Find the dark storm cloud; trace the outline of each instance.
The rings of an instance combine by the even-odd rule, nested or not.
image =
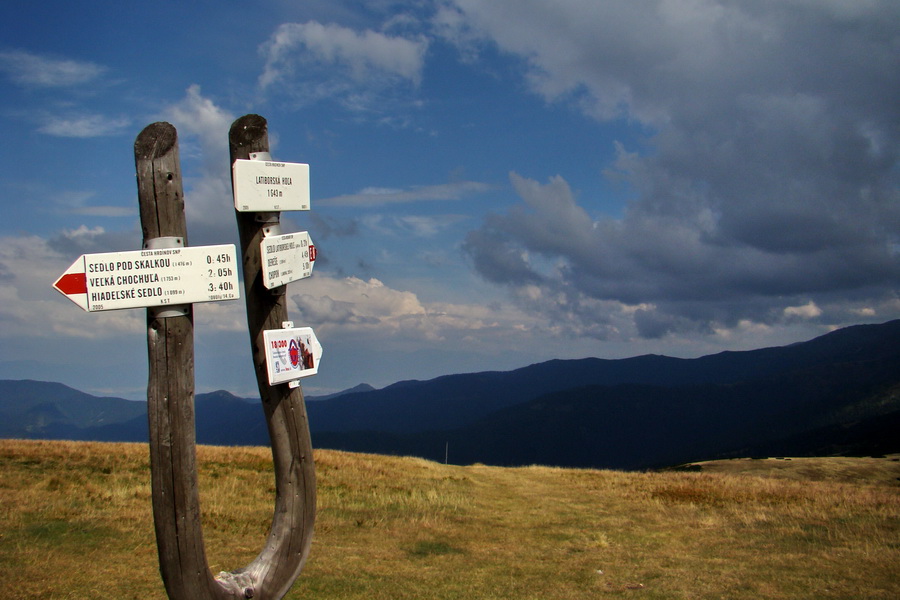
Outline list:
[[[478,3],[456,2],[468,25],[456,40],[489,40],[526,61],[533,90],[551,101],[573,102],[599,120],[629,118],[653,129],[652,150],[642,154],[619,145],[619,158],[607,173],[626,179],[636,193],[621,218],[592,219],[571,193],[562,176],[543,184],[512,174],[510,179],[522,203],[505,214],[493,215],[467,237],[465,249],[480,273],[519,292],[538,284],[544,297],[564,297],[585,307],[598,300],[645,306],[633,313],[633,324],[641,336],[651,337],[748,319],[770,322],[784,317],[786,308],[811,301],[830,304],[837,314],[846,303],[872,304],[897,295],[900,282],[900,4],[893,2],[716,2],[710,1],[633,3],[553,2],[516,2]]]

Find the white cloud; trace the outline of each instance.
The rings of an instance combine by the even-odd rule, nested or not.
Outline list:
[[[39,133],[60,137],[84,138],[101,137],[121,134],[131,123],[131,120],[125,117],[110,117],[98,114],[78,114],[80,115],[60,116],[49,115],[44,118],[42,125],[38,129]]]
[[[64,229],[45,242],[49,248],[66,256],[74,258],[82,254],[105,252],[127,251],[139,248],[141,240],[140,230],[108,231],[100,226],[89,227],[83,224],[73,229]]]
[[[402,327],[404,323],[420,323],[426,317],[426,311],[414,293],[394,290],[385,286],[381,281],[374,279],[366,281],[353,277],[341,279],[336,279],[325,276],[317,276],[302,285],[303,293],[292,295],[292,299],[306,322],[312,322],[326,324],[339,324],[352,327],[376,327],[385,329],[385,333]]]
[[[171,122],[178,132],[179,145],[185,189],[185,211],[192,245],[218,243],[235,238],[234,213],[228,209],[233,207],[228,139],[229,130],[236,117],[209,98],[204,96],[199,85],[192,85],[187,89],[184,97],[178,102],[167,107],[161,114],[162,119]],[[191,163],[185,159],[200,159],[199,170],[190,170]]]
[[[50,136],[72,138],[92,138],[119,135],[131,124],[131,118],[122,115],[112,116],[79,108],[80,99],[87,95],[94,96],[96,87],[104,83],[102,77],[107,69],[95,63],[37,54],[21,50],[0,52],[0,73],[4,73],[16,84],[28,90],[33,97],[29,99],[29,110],[13,112],[21,119],[38,123],[38,132]],[[44,96],[33,94],[38,90],[48,90],[48,94]],[[45,109],[41,107],[45,99],[51,99]]]
[[[235,300],[194,304],[195,330],[199,333],[217,332],[238,333],[244,338],[248,329],[246,307],[243,290],[241,290],[241,298]]]
[[[211,167],[214,165],[220,168],[223,163],[227,165],[229,157],[228,142],[228,133],[231,125],[235,118],[232,114],[219,106],[209,98],[203,96],[199,85],[194,84],[187,89],[184,98],[166,108],[162,114],[163,118],[170,121],[178,131],[180,145],[184,143],[181,138],[198,141],[200,146],[198,154],[202,156],[205,164]]]
[[[417,85],[421,79],[425,53],[428,46],[427,40],[421,37],[414,39],[392,36],[369,30],[360,32],[335,24],[321,24],[315,21],[303,23],[286,23],[279,26],[262,48],[266,61],[265,69],[259,80],[259,85],[264,89],[285,78],[295,76],[296,63],[312,62],[316,64],[343,68],[355,82],[362,83],[385,76],[403,79]]]
[[[419,237],[427,237],[435,235],[441,229],[444,222],[442,219],[428,216],[409,215],[396,218],[401,226],[406,230]]]
[[[23,87],[44,88],[65,87],[83,84],[96,80],[106,71],[104,67],[91,62],[49,57],[20,50],[0,52],[0,70],[8,74],[12,80]]]
[[[423,201],[434,201],[457,200],[467,195],[487,192],[492,187],[487,184],[469,181],[461,181],[451,183],[412,187],[407,189],[370,187],[365,188],[354,194],[343,195],[319,200],[318,204],[333,206],[375,206],[416,202]]]
[[[422,35],[410,36],[395,35],[369,30],[359,31],[339,25],[311,21],[304,23],[286,23],[281,25],[259,49],[266,62],[258,81],[259,89],[268,96],[277,95],[288,99],[299,107],[323,101],[336,103],[357,118],[373,118],[378,122],[400,128],[410,126],[405,113],[418,108],[414,95],[422,77],[429,40]]]
[[[105,229],[101,226],[89,227],[83,224],[74,229],[61,231],[63,236],[72,240],[79,239],[93,239],[106,233]]]
[[[480,304],[458,304],[438,302],[422,302],[414,292],[393,289],[377,279],[363,280],[355,277],[335,278],[324,275],[317,276],[291,285],[289,295],[298,313],[297,320],[326,333],[375,336],[411,340],[416,342],[441,340],[450,337],[458,339],[489,331],[499,337],[523,330],[523,319],[531,326],[531,318],[512,308],[500,310]]]
[[[783,312],[786,317],[798,317],[806,319],[812,319],[820,316],[824,313],[812,300],[806,304],[798,306],[789,306],[784,308]]]

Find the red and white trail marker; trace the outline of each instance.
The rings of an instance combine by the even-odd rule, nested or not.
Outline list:
[[[239,295],[236,250],[233,244],[227,245],[182,247],[82,255],[53,283],[53,287],[83,309],[90,312],[132,308],[143,308],[237,299]]]

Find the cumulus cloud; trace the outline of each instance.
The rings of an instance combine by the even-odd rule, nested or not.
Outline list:
[[[199,160],[198,168],[192,169],[189,161],[183,161],[183,173],[185,189],[185,211],[192,245],[218,243],[236,237],[233,212],[229,208],[233,207],[228,140],[228,132],[236,117],[209,98],[204,96],[199,85],[192,85],[186,91],[183,99],[165,108],[159,118],[171,122],[178,132],[180,156],[184,159]]]
[[[182,136],[200,145],[192,151],[202,156],[208,168],[220,167],[223,163],[227,165],[229,160],[228,133],[235,116],[219,106],[210,98],[203,96],[201,86],[194,84],[187,89],[182,99],[166,108],[161,116],[170,122],[178,129],[180,145],[183,145]]]
[[[373,336],[398,340],[435,341],[451,336],[456,339],[470,337],[487,331],[508,333],[533,324],[533,319],[516,310],[501,311],[479,304],[457,304],[441,302],[423,302],[414,292],[394,289],[375,278],[365,280],[354,277],[339,278],[322,275],[292,285],[289,294],[297,313],[296,319],[326,333]]]
[[[814,302],[810,301],[809,303],[799,306],[790,306],[785,308],[783,312],[787,316],[793,316],[808,319],[819,317],[823,312]]]
[[[487,43],[522,61],[530,88],[549,102],[570,104],[598,121],[629,120],[641,123],[652,133],[646,150],[617,146],[618,158],[605,172],[627,183],[634,194],[622,217],[590,217],[586,207],[593,199],[575,197],[562,176],[544,184],[513,174],[510,181],[521,203],[504,214],[491,215],[466,240],[465,248],[479,272],[489,280],[509,286],[519,296],[536,286],[544,297],[559,297],[588,323],[599,316],[583,309],[598,301],[647,306],[633,313],[633,331],[648,338],[689,330],[710,332],[749,321],[769,324],[780,319],[850,314],[850,306],[886,306],[900,288],[900,118],[899,6],[895,3],[790,2],[776,3],[660,0],[648,3],[541,2],[455,0],[444,5],[439,30],[469,57]]]
[[[633,208],[623,219],[603,218],[593,221],[577,203],[566,182],[558,177],[543,185],[513,173],[510,179],[523,202],[504,214],[490,215],[480,227],[468,234],[462,247],[479,273],[490,281],[510,287],[520,304],[559,322],[568,332],[604,338],[632,331],[642,337],[657,338],[672,332],[712,333],[720,326],[734,326],[744,318],[769,323],[784,317],[817,317],[823,313],[811,314],[815,303],[799,306],[793,303],[812,294],[836,308],[840,297],[853,304],[861,294],[881,303],[894,295],[900,276],[898,257],[887,244],[829,247],[810,253],[766,250],[723,239],[708,219],[687,220],[677,215],[645,214]],[[630,306],[642,306],[632,313],[632,327],[603,328],[602,323],[611,314],[626,315]]]
[[[291,296],[304,322],[338,325],[364,329],[377,327],[387,335],[403,328],[426,328],[427,312],[414,293],[391,289],[375,278],[367,281],[353,277],[340,279],[318,277],[302,287],[305,292]]]
[[[369,30],[358,31],[336,24],[311,21],[304,23],[286,23],[281,25],[259,49],[266,62],[258,83],[262,90],[269,91],[274,88],[291,93],[300,103],[309,103],[328,98],[339,100],[346,108],[356,111],[369,111],[375,108],[376,100],[392,93],[392,89],[399,85],[418,86],[421,80],[425,57],[429,42],[424,36],[406,37]]]

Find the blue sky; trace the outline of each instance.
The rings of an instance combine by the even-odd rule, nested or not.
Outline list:
[[[92,393],[141,398],[147,385],[144,310],[84,313],[50,286],[80,254],[137,249],[141,242],[133,159],[134,137],[152,121],[169,121],[178,129],[190,245],[230,243],[237,237],[230,190],[227,137],[232,120],[252,112],[267,118],[274,158],[310,164],[312,211],[283,214],[283,231],[308,231],[320,253],[312,278],[288,285],[288,313],[298,326],[313,326],[325,350],[319,374],[303,383],[307,395],[461,372],[510,369],[554,358],[617,358],[649,353],[688,357],[797,342],[842,326],[900,318],[900,4],[890,0],[661,0],[651,1],[539,0],[273,1],[254,2],[6,3],[0,10],[0,117],[7,138],[0,153],[0,377],[56,380]],[[255,394],[243,300],[195,306],[197,390]]]

